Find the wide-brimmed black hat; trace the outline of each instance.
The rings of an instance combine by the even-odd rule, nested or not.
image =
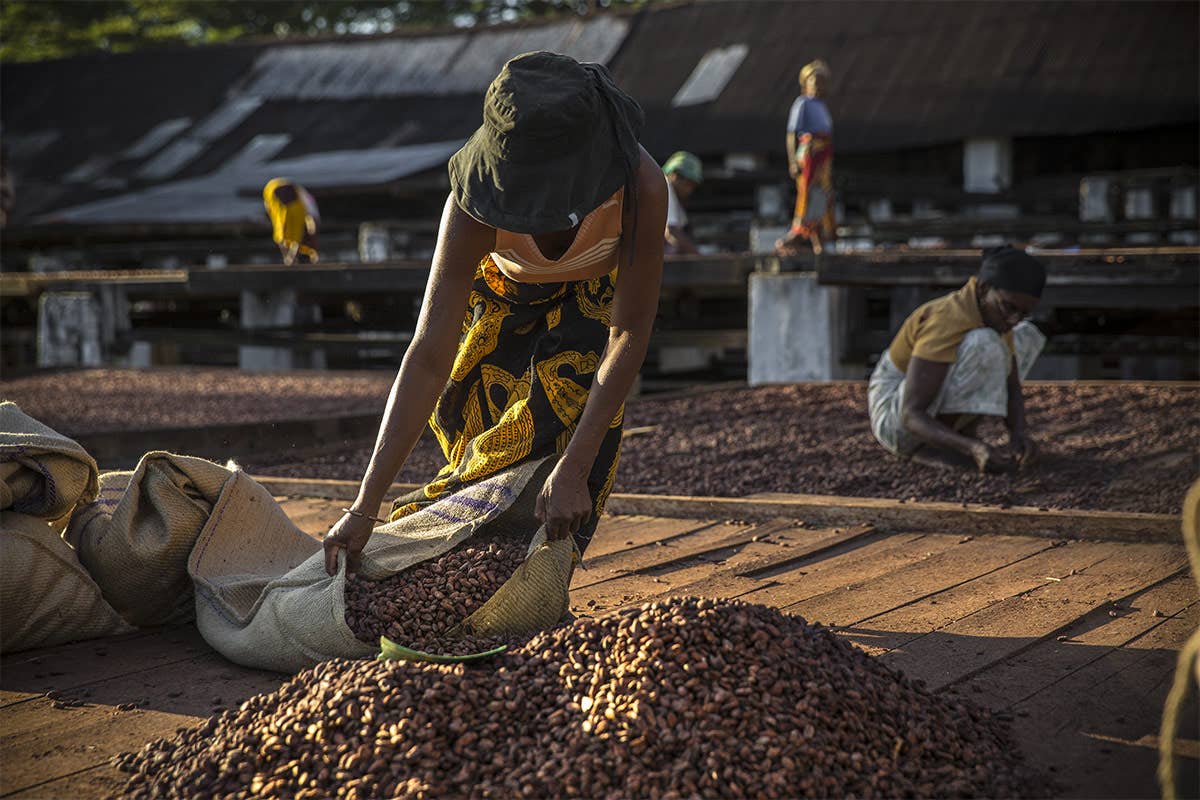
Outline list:
[[[638,140],[645,117],[639,105],[616,86],[604,65],[578,62],[568,56],[542,51],[519,55],[508,62],[486,91],[482,125],[449,161],[449,179],[455,199],[464,211],[487,225],[519,233],[541,233],[571,228],[620,188],[635,173],[639,162]]]

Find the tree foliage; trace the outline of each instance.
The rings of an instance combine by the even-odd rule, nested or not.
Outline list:
[[[584,14],[599,8],[642,5],[648,0],[25,0],[1,0],[0,5],[0,61],[11,62],[57,58],[91,52],[125,52],[154,45],[219,43],[250,37],[282,37],[313,35],[389,33],[400,28],[482,25],[564,14]]]

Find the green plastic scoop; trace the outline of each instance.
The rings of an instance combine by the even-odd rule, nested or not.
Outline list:
[[[381,651],[376,658],[382,660],[421,661],[435,663],[456,663],[471,662],[489,658],[504,652],[508,649],[505,644],[483,652],[459,656],[433,654],[408,648],[398,644],[381,635],[380,639]]]

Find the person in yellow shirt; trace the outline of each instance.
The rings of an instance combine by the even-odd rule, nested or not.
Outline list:
[[[1045,338],[1028,319],[1039,302],[1046,279],[1043,265],[1023,251],[1006,245],[984,251],[980,272],[959,290],[921,305],[906,319],[888,349],[881,356],[869,382],[868,397],[871,426],[876,439],[893,454],[934,466],[962,466],[971,462],[979,471],[1008,472],[1033,462],[1038,450],[1026,427],[1021,383],[1044,346]],[[1004,417],[1009,434],[1008,448],[991,446],[975,436],[975,426],[983,415]]]
[[[265,185],[263,191],[264,205],[273,227],[273,237],[280,250],[285,264],[290,265],[296,262],[298,256],[303,256],[311,263],[317,263],[319,259],[317,247],[317,230],[320,218],[316,203],[311,194],[300,185],[286,178],[274,178]]]

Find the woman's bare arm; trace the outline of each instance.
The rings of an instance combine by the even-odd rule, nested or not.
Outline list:
[[[666,183],[660,168],[644,149],[641,158],[637,181],[637,229],[631,265],[623,253],[613,301],[608,342],[596,371],[588,398],[572,438],[539,499],[538,510],[552,538],[559,538],[578,529],[590,515],[592,505],[585,485],[604,438],[627,395],[643,363],[657,312],[662,273],[667,197]],[[623,228],[632,231],[631,220],[627,220]]]
[[[473,219],[459,208],[451,195],[445,203],[428,284],[414,335],[391,389],[371,458],[352,508],[370,516],[375,515],[397,473],[417,441],[450,374],[461,334],[463,318],[476,266],[494,246],[495,230]],[[350,563],[356,567],[357,557],[371,530],[370,519],[346,515],[334,525],[325,539],[326,567],[330,575],[336,571],[336,550],[347,548]]]

